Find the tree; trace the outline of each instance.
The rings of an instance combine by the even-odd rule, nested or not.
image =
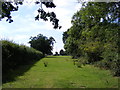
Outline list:
[[[54,56],[58,56],[59,55],[58,52],[55,52]]]
[[[80,11],[79,11],[73,15],[71,22],[73,24],[72,27],[65,32],[64,31],[63,37],[63,41],[65,44],[65,46],[64,46],[67,52],[74,56],[80,56],[81,54],[82,53],[86,52],[87,54],[88,46],[89,44],[87,43],[92,41],[91,46],[98,46],[97,43],[100,44],[99,42],[105,42],[104,37],[105,39],[105,30],[103,26],[110,25],[114,23],[118,24],[119,26],[119,9],[120,3],[118,2],[113,2],[115,3],[109,2],[110,3],[102,2],[103,3],[95,2],[88,2],[90,3],[83,4],[83,6]],[[96,43],[92,42],[94,41],[97,41]],[[85,52],[81,52],[81,51],[85,50],[83,51]],[[93,48],[88,48],[90,49],[92,49]],[[102,50],[101,48],[100,50]],[[97,50],[97,47],[96,48]]]
[[[53,49],[53,47],[55,40],[53,37],[50,37],[49,39],[45,36],[41,35],[43,34],[38,34],[37,36],[29,38],[31,39],[29,42],[31,47],[32,47],[40,51],[44,54],[48,54],[50,55],[53,53],[51,52]]]
[[[59,53],[61,55],[66,55],[65,51],[62,49],[61,49]]]
[[[59,23],[59,19],[56,18],[56,14],[53,12],[46,12],[42,7],[42,5],[45,5],[47,9],[48,8],[54,8],[57,6],[51,1],[44,1],[38,0],[34,3],[40,5],[40,8],[36,11],[38,11],[38,14],[35,18],[35,20],[43,19],[44,21],[48,21],[49,18],[50,22],[52,22],[52,26],[53,25],[55,26],[52,28],[56,29],[59,28],[60,30],[61,26],[59,26],[58,21]],[[1,9],[0,14],[0,20],[1,20],[6,17],[7,17],[6,21],[9,21],[7,22],[12,23],[13,22],[11,14],[11,12],[16,11],[18,11],[19,7],[19,5],[23,5],[23,1],[25,0],[15,0],[14,2],[6,1],[0,1],[0,6],[2,6],[0,9]]]
[[[65,44],[68,37],[67,31],[68,32],[69,30],[68,28],[68,30],[64,32],[63,33],[63,38],[62,39],[64,44]]]
[[[72,25],[68,30],[69,31],[64,32],[63,37],[64,47],[67,52],[75,58],[81,58],[83,59],[79,59],[83,62],[84,59],[82,58],[85,58],[85,62],[93,64],[98,63],[96,64],[100,67],[103,67],[112,71],[113,75],[119,76],[120,74],[120,61],[118,57],[118,55],[120,52],[120,50],[118,50],[119,43],[120,43],[118,35],[119,31],[120,32],[119,28],[120,30],[120,2],[91,2],[87,3],[84,3],[81,9],[74,14],[71,21]]]

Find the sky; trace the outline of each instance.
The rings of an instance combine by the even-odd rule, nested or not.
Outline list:
[[[37,11],[39,7],[39,5],[35,5],[34,2],[34,0],[28,0],[30,1],[25,0],[23,5],[19,6],[19,7],[18,11],[12,12],[12,19],[15,21],[11,23],[6,22],[6,18],[2,19],[2,21],[0,21],[0,38],[3,39],[11,40],[19,44],[23,44],[27,46],[31,46],[30,45],[28,42],[31,40],[29,38],[32,36],[37,36],[39,34],[43,34],[43,35],[48,37],[48,39],[51,35],[56,41],[56,43],[54,45],[53,53],[58,52],[65,47],[64,46],[62,39],[62,33],[71,27],[71,20],[73,15],[79,10],[80,10],[81,4],[76,1],[78,0],[53,0],[53,1],[56,6],[56,8],[50,9],[43,6],[43,9],[46,11],[54,11],[56,13],[57,17],[59,20],[59,25],[63,26],[62,27],[61,29],[53,29],[52,23],[51,23],[48,21],[46,22],[42,20],[38,21],[35,21],[34,17],[37,16]]]

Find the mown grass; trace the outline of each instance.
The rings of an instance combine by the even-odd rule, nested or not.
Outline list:
[[[90,65],[82,66],[82,68],[79,68],[75,65],[74,65],[72,60],[71,57],[67,56],[50,56],[45,58],[44,58],[39,61],[36,63],[35,63],[33,67],[28,70],[25,74],[16,78],[16,81],[10,82],[3,84],[3,88],[118,88],[118,77],[112,77],[112,76],[108,70],[102,70],[93,66]],[[44,66],[44,62],[47,62],[47,67]],[[18,70],[17,71],[22,72],[22,68]],[[16,74],[18,72],[14,73]]]

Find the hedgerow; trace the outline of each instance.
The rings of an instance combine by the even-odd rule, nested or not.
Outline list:
[[[3,76],[8,72],[11,70],[13,70],[21,66],[29,64],[31,62],[39,60],[45,56],[41,53],[41,52],[34,49],[30,47],[24,46],[26,45],[21,45],[17,44],[12,41],[5,40],[1,40],[0,42],[2,42],[2,72]]]

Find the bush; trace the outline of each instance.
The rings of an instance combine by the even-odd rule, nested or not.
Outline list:
[[[105,69],[110,69],[111,65],[110,62],[105,61],[107,60],[101,60],[103,61],[99,61],[95,63],[94,62],[94,66],[95,66]]]
[[[118,59],[118,60],[113,62],[111,65],[111,71],[114,76],[120,76],[120,59]]]
[[[78,60],[79,60],[79,63],[80,61],[82,65],[88,64],[89,62],[88,63],[88,58],[84,56],[85,57],[81,56]]]
[[[44,57],[42,53],[41,52],[34,49],[30,47],[28,47],[24,45],[19,45],[15,43],[14,43],[11,41],[5,40],[1,40],[0,42],[2,42],[2,72],[3,76],[8,72],[11,70],[13,70],[19,67],[20,66],[28,64],[33,61],[36,61]]]
[[[97,41],[95,42],[92,41],[90,42],[91,41],[87,42],[84,46],[83,44],[84,50],[84,56],[86,56],[88,60],[88,63],[93,63],[99,61],[103,59],[101,56],[102,52],[103,52],[103,48],[102,43],[101,43]]]
[[[106,42],[108,43],[104,44],[104,48],[105,48],[103,53],[102,54],[103,59],[104,57],[104,61],[106,61],[109,65],[109,67],[108,67],[111,71],[114,76],[120,76],[120,61],[119,57],[120,51],[119,51],[117,43],[119,41],[113,41],[112,43],[110,42]]]

